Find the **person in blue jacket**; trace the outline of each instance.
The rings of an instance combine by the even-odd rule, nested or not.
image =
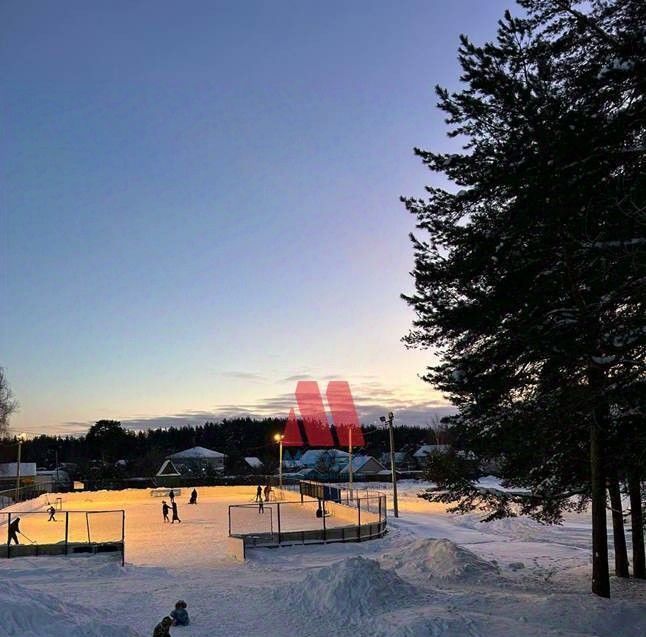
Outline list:
[[[175,604],[175,608],[170,614],[173,620],[173,624],[177,626],[185,626],[190,623],[186,601],[180,600]]]

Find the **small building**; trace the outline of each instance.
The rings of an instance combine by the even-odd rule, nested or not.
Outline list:
[[[35,480],[35,484],[40,487],[43,491],[50,492],[64,491],[68,490],[72,487],[73,483],[68,472],[61,468],[49,470],[43,469],[37,469],[37,474]]]
[[[213,472],[218,473],[223,473],[226,455],[220,452],[208,449],[197,445],[196,447],[172,454],[168,456],[157,473],[157,477],[201,477]]]
[[[416,469],[418,465],[412,454],[406,451],[398,451],[394,453],[395,465],[397,471],[410,471]],[[390,452],[381,453],[380,461],[384,466],[385,468],[390,469],[391,467]]]
[[[423,467],[426,463],[428,457],[433,454],[439,454],[446,453],[450,450],[450,445],[444,444],[427,444],[419,447],[413,455],[419,467]]]
[[[352,468],[353,478],[360,478],[374,476],[378,475],[386,469],[383,464],[373,457],[366,455],[358,455],[352,457]],[[344,468],[339,471],[341,477],[345,477],[349,476],[349,469],[350,463],[348,462]]]
[[[18,471],[18,463],[11,462],[9,463],[0,463],[0,490],[11,489],[17,487]],[[20,482],[22,486],[31,485],[35,483],[37,471],[36,463],[28,462],[22,462],[20,465]]]

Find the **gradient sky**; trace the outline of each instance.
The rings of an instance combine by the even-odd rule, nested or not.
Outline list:
[[[419,195],[433,177],[412,154],[412,147],[451,148],[432,89],[435,83],[458,87],[457,38],[462,31],[479,43],[494,36],[497,19],[512,0],[207,2],[129,1],[92,2],[14,1],[0,3],[1,206],[0,211],[0,359],[21,406],[13,421],[16,430],[56,433],[82,430],[98,418],[114,418],[141,426],[171,422],[201,422],[212,413],[287,414],[298,378],[349,379],[364,420],[393,408],[400,422],[426,423],[444,400],[417,376],[432,359],[430,353],[406,350],[400,342],[413,316],[398,294],[411,289],[412,250],[407,236],[414,223],[397,199],[401,194]]]

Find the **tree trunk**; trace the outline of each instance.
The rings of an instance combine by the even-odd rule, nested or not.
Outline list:
[[[617,478],[616,472],[611,472],[611,476],[608,483],[608,490],[612,511],[613,533],[615,560],[615,576],[629,578],[629,567],[627,549],[625,536],[623,512],[619,482]]]
[[[608,561],[606,506],[606,491],[604,469],[604,432],[607,419],[607,408],[603,406],[594,407],[590,438],[591,489],[592,509],[592,557],[593,561],[592,582],[592,592],[603,597],[610,597],[610,587]]]
[[[632,540],[633,560],[633,575],[635,578],[646,579],[646,563],[644,541],[644,534],[642,505],[641,494],[641,484],[639,471],[634,470],[630,473],[628,481],[631,511]]]

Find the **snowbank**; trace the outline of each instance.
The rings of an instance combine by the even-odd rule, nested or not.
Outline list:
[[[303,606],[312,614],[322,616],[333,614],[346,619],[357,618],[399,608],[414,603],[417,596],[414,588],[399,577],[396,573],[383,569],[377,561],[357,556],[342,561],[309,573],[303,581],[288,586],[287,597],[295,607]],[[286,594],[283,590],[281,597]]]
[[[435,539],[421,538],[384,556],[381,561],[385,566],[406,572],[415,572],[420,573],[433,580],[456,583],[492,582],[500,579],[499,571],[496,566],[464,548],[447,539]]]
[[[27,637],[136,637],[137,633],[122,624],[111,622],[107,614],[99,610],[62,602],[50,594],[35,591],[14,583],[10,589],[4,588],[0,591],[0,635]]]

